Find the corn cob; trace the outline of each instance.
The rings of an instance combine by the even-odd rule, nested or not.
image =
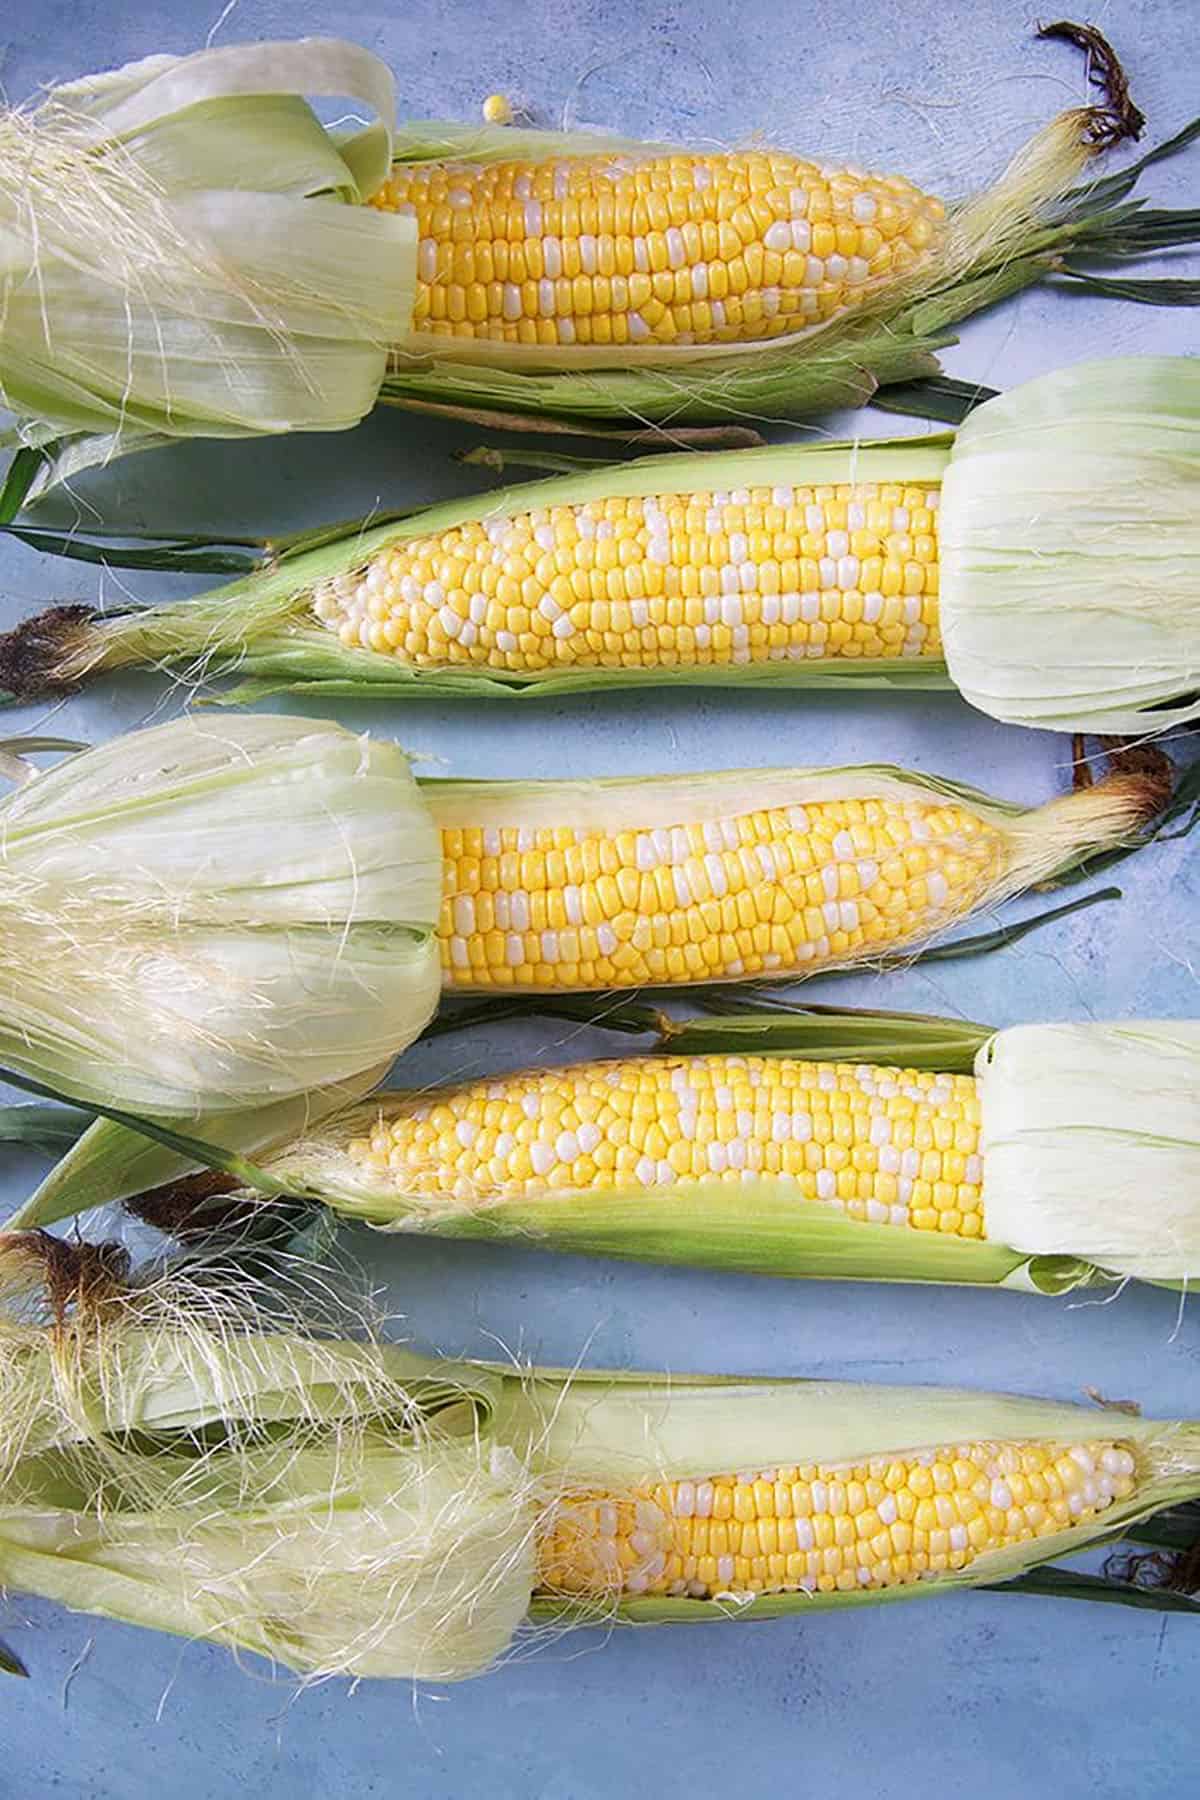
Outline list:
[[[793,976],[873,958],[928,937],[985,903],[1019,890],[1075,859],[1074,846],[1124,840],[1158,803],[1141,775],[1116,776],[1096,789],[1062,797],[1038,812],[1015,813],[965,789],[885,769],[766,771],[592,783],[429,782],[422,789],[442,834],[445,880],[438,932],[446,990],[550,991]]]
[[[986,713],[1037,726],[1131,732],[1160,729],[1192,717],[1200,684],[1200,559],[1196,529],[1200,369],[1186,358],[1127,358],[1069,369],[981,406],[954,439],[659,457],[516,488],[337,535],[199,599],[100,618],[83,608],[56,609],[0,639],[0,683],[20,698],[61,690],[101,670],[141,662],[181,664],[193,678],[234,668],[246,678],[234,697],[255,698],[278,687],[389,696],[555,694],[635,684],[744,683],[870,688],[957,686]]]
[[[548,156],[515,161],[398,163],[370,204],[415,220],[419,237],[414,332],[502,344],[627,346],[761,341],[829,322],[935,255],[945,231],[945,206],[904,179],[824,167],[781,152]]]
[[[434,1362],[393,1347],[309,1338],[298,1324],[258,1332],[238,1287],[210,1289],[200,1318],[196,1282],[131,1285],[106,1247],[9,1236],[0,1241],[6,1300],[0,1443],[0,1577],[7,1586],[132,1622],[230,1644],[314,1673],[457,1679],[482,1671],[507,1650],[523,1623],[754,1618],[887,1601],[1021,1579],[1040,1562],[1087,1547],[1200,1490],[1196,1425],[1123,1416],[1115,1428],[1084,1407],[948,1390],[532,1370]]]
[[[796,1465],[577,1496],[555,1508],[540,1548],[539,1585],[548,1595],[601,1597],[659,1595],[707,1600],[763,1594],[874,1591],[918,1583],[947,1572],[969,1569],[978,1557],[1051,1536],[1072,1525],[1102,1529],[1104,1512],[1137,1493],[1136,1456],[1118,1440],[1099,1436],[1067,1445],[1042,1441],[966,1443],[847,1465]]]
[[[420,1211],[458,1203],[468,1210],[569,1192],[671,1192],[686,1207],[688,1190],[698,1183],[774,1181],[786,1203],[825,1202],[854,1219],[971,1239],[985,1235],[979,1101],[974,1077],[763,1056],[642,1057],[539,1070],[447,1090],[369,1102],[336,1125],[350,1175]]]
[[[334,40],[236,46],[138,64],[54,89],[33,112],[0,111],[14,179],[0,186],[0,216],[11,248],[1,275],[0,387],[35,451],[13,463],[4,512],[118,452],[196,435],[231,436],[353,424],[376,400],[493,420],[525,415],[582,426],[615,419],[634,440],[663,420],[675,435],[708,420],[745,435],[744,418],[791,417],[867,400],[879,385],[937,373],[936,352],[953,322],[1046,276],[1085,277],[1064,254],[1136,256],[1191,239],[1191,215],[1156,212],[1148,218],[1077,185],[1097,152],[1143,128],[1111,49],[1092,31],[1084,40],[1106,104],[1063,112],[1031,140],[990,188],[947,209],[903,177],[828,167],[776,148],[714,154],[611,137],[420,122],[395,130],[392,77],[370,54]],[[301,95],[346,91],[377,117],[356,139],[326,131]],[[1156,158],[1190,141],[1186,131],[1153,153]],[[1136,181],[1137,167],[1118,178],[1122,197]]]

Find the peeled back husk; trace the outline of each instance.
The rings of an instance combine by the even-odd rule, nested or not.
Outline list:
[[[1035,1256],[1068,1242],[1079,1255],[1116,1274],[1185,1286],[1200,1274],[1200,1021],[1151,1021],[1019,1026],[1001,1031],[978,1055],[988,1232]]]
[[[1059,729],[1138,734],[1179,726],[1200,716],[1200,363],[1190,358],[1132,357],[1080,364],[1018,387],[978,408],[959,429],[943,484],[940,516],[942,636],[950,676],[971,704],[1005,722]]]
[[[38,775],[0,807],[0,1062],[75,1099],[177,1117],[238,1112],[337,1083],[388,1061],[419,1034],[436,1006],[440,980],[434,932],[440,896],[440,844],[406,760],[396,747],[320,721],[235,715],[217,722],[188,719],[125,736]]]
[[[0,112],[0,401],[18,418],[12,441],[40,445],[67,433],[57,477],[126,450],[195,435],[224,437],[350,427],[374,406],[390,345],[407,327],[414,295],[416,243],[413,222],[359,206],[387,171],[394,115],[391,72],[369,52],[336,39],[209,48],[187,57],[157,56],[52,89],[36,108]],[[347,98],[376,116],[375,126],[348,157],[304,98],[309,94]]]

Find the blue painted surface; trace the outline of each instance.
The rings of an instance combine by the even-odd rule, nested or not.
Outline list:
[[[300,1694],[215,1650],[99,1623],[13,1596],[0,1606],[0,1633],[30,1665],[32,1682],[0,1682],[0,1796],[205,1800],[246,1792],[271,1800],[405,1795],[406,1800],[568,1800],[765,1788],[901,1800],[924,1782],[990,1800],[1023,1794],[1180,1796],[1194,1781],[1200,1624],[1062,1602],[969,1594],[921,1606],[735,1628],[577,1637],[467,1687],[415,1695],[403,1684],[329,1685]],[[752,131],[829,156],[892,164],[950,194],[984,179],[1033,124],[1084,95],[1081,67],[1064,49],[1032,43],[1028,12],[1003,0],[818,1],[806,7],[551,0],[516,8],[485,0],[323,8],[313,0],[238,5],[219,40],[345,28],[397,68],[404,112],[470,116],[494,88],[522,97],[542,122],[603,122],[629,132],[734,140]],[[888,1381],[944,1379],[1072,1397],[1088,1385],[1166,1416],[1197,1411],[1200,1328],[1170,1295],[1131,1290],[1107,1307],[998,1295],[769,1284],[453,1245],[384,1243],[356,1238],[416,1341],[453,1353],[490,1353],[497,1342],[553,1362],[787,1372]],[[391,731],[453,773],[592,773],[884,759],[947,773],[1032,801],[1062,783],[1066,741],[992,726],[952,698],[891,703],[690,696],[469,711],[340,709],[345,721]],[[1126,899],[1037,936],[1003,958],[825,984],[820,995],[994,1020],[1196,1012],[1196,852],[1175,842],[1120,871]],[[470,478],[445,460],[456,434],[393,416],[342,439],[191,449],[123,466],[87,490],[104,514],[153,523],[283,528],[466,488]],[[948,366],[1000,386],[1099,352],[1194,350],[1196,317],[1038,291],[966,328]],[[199,0],[51,0],[0,25],[0,78],[9,94],[151,51],[198,48],[218,10]],[[1195,109],[1195,0],[1114,0],[1098,18],[1127,58],[1136,95],[1162,137]],[[177,702],[141,676],[106,686],[53,712],[55,731],[94,738],[169,713]],[[96,593],[92,574],[0,548],[0,621],[55,599]],[[472,1070],[600,1049],[598,1039],[499,1029],[473,1051]],[[1155,174],[1151,189],[1166,204],[1195,200],[1196,154]],[[413,1058],[418,1077],[464,1072],[461,1045]],[[37,1173],[34,1162],[6,1156],[2,1170],[14,1202]],[[166,592],[162,578],[127,577],[139,598]],[[13,721],[18,730],[47,720],[41,709]]]

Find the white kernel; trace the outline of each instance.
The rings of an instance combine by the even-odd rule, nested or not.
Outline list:
[[[669,265],[673,270],[682,267],[686,260],[686,253],[681,232],[678,227],[671,226],[666,230],[665,237]]]
[[[805,623],[813,623],[819,620],[820,612],[820,597],[818,593],[811,591],[799,595],[799,616]]]
[[[522,315],[522,299],[520,287],[516,283],[507,282],[503,284],[502,301],[502,314],[504,319],[509,322],[514,322],[520,319]]]
[[[860,570],[860,560],[854,555],[844,555],[838,559],[837,584],[844,592],[857,588]]]
[[[806,262],[805,283],[807,287],[813,288],[821,286],[824,280],[825,268],[823,259],[809,255]]]
[[[461,936],[453,935],[450,939],[450,954],[452,965],[456,967],[466,967],[469,962],[468,947],[465,939]]]
[[[578,1128],[576,1132],[579,1150],[584,1154],[589,1154],[597,1148],[603,1136],[600,1129],[593,1121],[584,1121]]]
[[[655,1184],[656,1169],[654,1160],[648,1157],[642,1156],[635,1166],[635,1175],[638,1182],[645,1187]]]
[[[593,234],[583,233],[578,240],[578,244],[581,266],[584,273],[588,275],[594,275],[597,271],[597,239]]]
[[[676,1517],[692,1517],[695,1508],[696,1494],[695,1485],[689,1481],[682,1481],[677,1484],[673,1500],[673,1512]]]
[[[604,922],[597,927],[597,943],[603,955],[610,956],[616,951],[619,942],[614,928],[610,923]]]
[[[767,229],[763,241],[765,250],[783,253],[793,248],[792,228],[789,221],[777,221]]]
[[[548,1175],[554,1165],[555,1160],[553,1150],[549,1145],[536,1140],[530,1147],[530,1161],[535,1174],[542,1176]]]
[[[455,610],[448,604],[441,607],[438,614],[439,624],[447,637],[453,639],[458,637],[461,630],[463,621]]]
[[[818,564],[820,587],[824,590],[830,590],[835,588],[837,579],[837,565],[833,558],[826,556],[819,559]]]
[[[811,247],[811,227],[805,219],[793,218],[790,225],[791,246],[793,250],[807,255]]]
[[[707,1160],[710,1171],[714,1173],[722,1173],[728,1165],[726,1145],[714,1140],[707,1147]]]
[[[885,1140],[880,1140],[879,1169],[881,1173],[892,1175],[898,1174],[900,1166],[900,1153],[896,1148]]]
[[[706,264],[700,263],[694,265],[691,272],[692,294],[693,299],[707,300],[709,287],[708,269]]]
[[[824,1200],[831,1200],[835,1198],[837,1193],[835,1173],[827,1169],[820,1169],[816,1175],[816,1187],[818,1198]]]
[[[552,634],[556,639],[563,640],[573,635],[575,628],[573,623],[569,616],[563,615],[554,622],[552,629]]]
[[[505,960],[509,967],[518,967],[524,962],[524,946],[522,937],[514,933],[506,936],[505,951]]]

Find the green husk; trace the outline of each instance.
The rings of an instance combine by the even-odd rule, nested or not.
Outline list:
[[[1141,1020],[1110,1024],[1018,1026],[998,1034],[978,1059],[985,1121],[980,1144],[988,1171],[989,1216],[998,1236],[1036,1255],[1065,1240],[1116,1275],[1188,1286],[1200,1273],[1200,1022]]]
[[[559,1509],[583,1493],[803,1460],[835,1464],[962,1441],[1040,1439],[1063,1444],[1100,1435],[1099,1414],[1076,1406],[949,1390],[511,1368],[430,1361],[399,1348],[319,1336],[290,1319],[263,1330],[234,1270],[187,1270],[131,1286],[101,1246],[59,1246],[38,1236],[0,1240],[0,1263],[10,1302],[0,1326],[0,1582],[85,1611],[249,1650],[304,1673],[457,1680],[490,1667],[521,1639],[523,1625],[747,1619],[911,1597],[1016,1579],[1043,1562],[1091,1545],[1200,1490],[1200,1426],[1123,1417],[1110,1431],[1139,1458],[1137,1492],[1085,1525],[977,1558],[968,1568],[902,1589],[711,1600],[629,1597],[564,1600],[537,1593],[538,1543]]]
[[[81,468],[133,449],[195,435],[227,437],[301,429],[341,429],[356,423],[374,405],[389,345],[407,326],[415,290],[415,228],[360,204],[386,172],[394,110],[393,78],[370,53],[329,38],[209,49],[184,58],[158,56],[54,89],[32,110],[0,112],[0,400],[18,418],[7,444],[44,452],[27,489],[30,499]],[[303,97],[309,93],[346,97],[378,115],[372,153],[345,158]]]
[[[107,1099],[160,1116],[195,1119],[252,1109],[346,1080],[387,1061],[418,1034],[436,1006],[440,970],[433,933],[440,901],[440,850],[426,808],[400,751],[319,721],[231,716],[217,725],[189,718],[114,740],[37,775],[0,802],[0,1055],[15,1068],[88,1105]]]
[[[1177,727],[1200,717],[1200,365],[1190,358],[1134,357],[1074,365],[981,406],[960,429],[943,487],[940,535],[942,570],[941,624],[950,676],[970,703],[1003,721],[1051,728],[1138,734]]]
[[[65,1150],[73,1146],[90,1125],[88,1115],[76,1108],[54,1104],[12,1105],[0,1107],[0,1142],[45,1150]]]

